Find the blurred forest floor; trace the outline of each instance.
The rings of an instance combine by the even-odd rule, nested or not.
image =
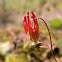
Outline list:
[[[23,26],[23,20],[24,14],[25,16],[28,11],[30,11],[28,12],[34,11],[34,12],[37,17],[41,17],[45,20],[49,27],[51,32],[52,38],[53,44],[54,42],[53,47],[53,49],[54,53],[57,58],[58,61],[62,61],[62,4],[62,0],[61,1],[61,2],[58,2],[54,3],[54,1],[48,2],[50,1],[45,0],[47,1],[43,0],[45,1],[38,0],[40,1],[36,0],[37,1],[33,0],[28,0],[30,1],[26,0],[21,1],[23,0],[14,0],[12,1],[8,0],[8,2],[5,2],[5,0],[1,0],[4,2],[2,3],[0,3],[0,5],[2,5],[0,8],[0,43],[1,41],[0,45],[2,45],[2,43],[4,44],[6,42],[10,42],[11,44],[9,45],[13,46],[12,43],[13,42],[16,42],[17,46],[17,47],[14,52],[15,53],[17,54],[19,49],[23,50],[23,46],[27,43],[27,38],[26,40],[25,32]],[[35,49],[33,52],[34,55],[35,53],[36,57],[36,58],[30,56],[30,53],[26,55],[27,57],[28,55],[28,57],[27,61],[30,62],[41,62],[40,60],[42,60],[42,62],[46,62],[50,62],[50,60],[53,62],[55,61],[51,59],[51,52],[49,48],[46,48],[46,46],[42,45],[40,49],[36,48]],[[50,45],[49,42],[49,37],[48,32],[43,22],[42,21],[38,21],[39,27],[39,40],[37,41],[44,42],[49,45]],[[24,54],[22,54],[24,55],[19,57],[19,61],[21,57],[22,61],[19,62],[27,62],[23,60],[26,58],[24,57],[22,56],[25,56]],[[33,43],[31,41],[30,40],[29,44]],[[11,49],[11,53],[13,50],[15,49]],[[15,56],[14,58],[16,59]],[[5,61],[8,62],[10,61]],[[14,60],[13,58],[12,60]]]

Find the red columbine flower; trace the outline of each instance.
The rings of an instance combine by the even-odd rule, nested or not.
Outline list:
[[[25,31],[26,35],[29,34],[30,40],[34,41],[35,42],[38,40],[39,36],[39,28],[38,24],[37,19],[33,12],[31,12],[32,16],[31,17],[33,20],[33,27],[32,27],[29,17],[29,12],[27,12],[27,16],[24,16],[23,24]],[[26,18],[27,18],[27,19],[26,20]]]
[[[46,23],[45,20],[39,17],[36,18],[36,17],[32,11],[31,14],[33,15],[31,17],[33,19],[33,27],[32,26],[29,18],[29,12],[27,13],[27,16],[24,16],[23,25],[26,32],[26,35],[29,34],[31,40],[32,40],[35,42],[38,40],[39,37],[39,26],[38,25],[37,19],[41,19],[45,23],[46,26],[50,37],[50,44],[51,44],[50,48],[51,47],[51,52],[56,62],[57,62],[57,61],[53,53],[53,50],[52,50],[52,40],[51,40],[51,34],[50,34],[50,31],[47,24]],[[49,47],[47,44],[43,43],[45,45]],[[26,19],[26,18],[28,18]],[[27,21],[26,20],[27,20]]]

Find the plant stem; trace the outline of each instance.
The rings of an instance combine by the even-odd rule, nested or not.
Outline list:
[[[57,62],[57,61],[53,53],[52,45],[52,41],[50,31],[48,26],[44,19],[43,19],[39,17],[36,19],[41,19],[45,24],[47,28],[49,34],[50,40],[51,48],[51,52],[56,62]]]

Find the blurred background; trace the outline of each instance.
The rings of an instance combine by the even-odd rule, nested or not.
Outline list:
[[[62,62],[62,0],[0,0],[0,62],[3,62],[1,61],[6,62],[51,62],[49,61],[55,62],[55,61],[51,59],[53,59],[51,55],[52,55],[50,49],[51,48],[48,48],[44,45],[42,43],[41,48],[38,48],[34,47],[31,51],[30,53],[29,50],[30,49],[34,46],[31,47],[31,45],[28,49],[27,46],[27,40],[25,34],[25,32],[23,26],[23,21],[24,17],[29,10],[29,12],[33,11],[37,17],[39,17],[43,18],[46,22],[50,29],[53,43],[53,51],[56,57],[57,57],[57,61],[60,62]],[[44,23],[40,20],[38,21],[39,27],[39,40],[37,41],[43,42],[49,45],[50,45],[49,41],[49,37],[47,29]],[[29,46],[32,43],[29,39],[28,43],[29,41]]]

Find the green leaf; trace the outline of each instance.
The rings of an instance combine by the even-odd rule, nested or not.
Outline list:
[[[57,44],[58,46],[62,46],[62,39],[60,39]]]
[[[62,57],[62,52],[60,52],[59,53]]]
[[[61,1],[58,5],[58,6],[62,7],[62,3]]]
[[[52,19],[50,23],[52,27],[56,28],[61,25],[62,25],[62,20],[58,19],[53,19],[53,21]]]

